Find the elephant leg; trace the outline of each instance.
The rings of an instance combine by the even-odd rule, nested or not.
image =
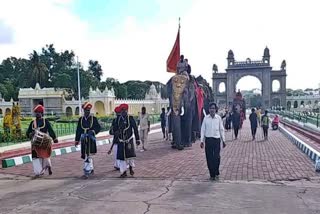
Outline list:
[[[181,139],[182,141],[181,136],[181,119],[180,115],[173,115],[172,120],[173,118],[172,124],[173,128],[172,133],[174,142],[174,146],[175,145],[177,149],[179,149],[183,148],[182,146]]]
[[[191,117],[192,115],[190,111],[186,112],[182,120],[182,125],[181,129],[183,146],[187,147],[191,145],[191,141],[192,127],[192,119]]]

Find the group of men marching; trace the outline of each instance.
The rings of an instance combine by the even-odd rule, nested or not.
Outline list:
[[[140,145],[140,140],[137,125],[133,117],[127,114],[129,106],[126,104],[122,104],[115,109],[116,115],[112,122],[112,125],[110,129],[110,134],[114,136],[112,146],[108,153],[109,155],[114,148],[115,158],[114,167],[121,172],[121,178],[127,177],[127,170],[129,167],[130,175],[134,176],[134,172],[133,168],[135,167],[134,158],[136,157],[134,141],[134,136],[136,141],[136,145]],[[34,108],[34,110],[36,117],[30,124],[26,134],[31,140],[31,148],[34,172],[36,177],[43,175],[48,169],[49,175],[53,174],[50,158],[52,151],[52,146],[51,142],[44,147],[42,142],[43,138],[39,140],[34,136],[40,134],[50,136],[53,143],[58,143],[58,140],[54,131],[49,121],[43,117],[44,111],[44,105],[40,104]],[[85,102],[82,106],[84,113],[84,115],[79,118],[75,138],[75,146],[81,145],[81,157],[84,161],[84,176],[86,177],[94,173],[94,169],[92,155],[97,153],[96,135],[100,132],[101,128],[96,117],[90,114],[92,106],[90,102]]]

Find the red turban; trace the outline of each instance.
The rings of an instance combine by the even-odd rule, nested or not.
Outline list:
[[[128,104],[122,104],[119,106],[121,110],[126,109],[124,110],[128,110],[129,107]]]
[[[82,106],[83,109],[86,110],[90,110],[92,108],[92,104],[88,102],[85,102]]]
[[[116,112],[114,113],[121,113],[121,109],[120,106],[117,106],[114,111]]]
[[[36,106],[33,110],[34,112],[38,112],[43,113],[44,111],[44,107],[43,106],[39,104],[39,105]]]

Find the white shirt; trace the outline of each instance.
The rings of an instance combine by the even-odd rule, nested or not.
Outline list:
[[[222,141],[225,142],[225,134],[224,129],[223,122],[220,116],[216,114],[215,115],[212,119],[212,117],[209,113],[208,115],[206,115],[203,121],[201,128],[201,142],[204,142],[206,137],[221,138]]]
[[[149,118],[148,112],[147,114],[146,112],[143,116],[142,112],[139,116],[140,126],[140,130],[144,130],[149,128],[148,124]]]
[[[187,71],[188,67],[188,63],[184,60],[183,59],[182,63],[180,59],[179,62],[177,64],[177,70],[178,74],[180,74],[184,72],[185,71]]]

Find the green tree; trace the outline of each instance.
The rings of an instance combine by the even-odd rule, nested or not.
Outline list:
[[[127,87],[128,99],[144,99],[147,91],[150,87],[148,84],[140,81],[128,81],[126,84]]]
[[[0,84],[0,91],[2,95],[3,98],[8,101],[12,98],[15,100],[17,100],[18,96],[18,90],[16,90],[16,88],[12,81],[7,79],[8,80],[6,80],[1,83]]]
[[[35,51],[34,50],[32,54],[30,54],[30,58],[33,74],[33,83],[39,83],[42,87],[47,86],[48,78],[48,69],[46,65],[40,61],[40,58],[37,52]]]
[[[57,73],[59,74],[55,74],[55,75],[52,80],[53,80],[53,87],[58,88],[69,88],[70,86],[71,81],[72,83],[72,79],[69,73]]]
[[[99,81],[101,81],[101,77],[103,73],[102,72],[102,68],[98,61],[94,60],[89,60],[89,67],[88,69],[91,73],[92,71],[93,76]]]
[[[122,99],[127,99],[128,95],[127,90],[127,86],[122,84],[121,84],[115,88],[115,94],[117,98]]]
[[[292,96],[293,94],[293,90],[291,89],[286,89],[286,96]]]

